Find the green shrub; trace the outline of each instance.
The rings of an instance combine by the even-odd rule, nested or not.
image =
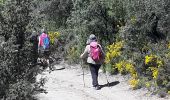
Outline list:
[[[33,87],[30,83],[30,82],[22,80],[18,80],[18,82],[13,84],[9,84],[9,88],[6,92],[6,100],[30,100],[33,93]]]

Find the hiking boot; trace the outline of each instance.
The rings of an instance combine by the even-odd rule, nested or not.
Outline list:
[[[41,63],[40,58],[37,59],[37,60],[38,65],[39,64]]]
[[[98,86],[92,87],[96,90],[100,90],[100,87]]]

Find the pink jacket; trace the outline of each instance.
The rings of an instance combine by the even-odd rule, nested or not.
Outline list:
[[[38,46],[40,46],[38,47],[43,46],[43,40],[46,36],[47,38],[47,34],[43,33],[39,36],[39,41]]]

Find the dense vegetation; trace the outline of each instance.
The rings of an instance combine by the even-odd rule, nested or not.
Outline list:
[[[34,91],[35,77],[39,69],[33,62],[31,48],[32,44],[29,40],[30,33],[34,30],[39,31],[42,27],[47,27],[51,38],[52,43],[58,45],[53,45],[53,55],[58,47],[57,52],[62,51],[58,54],[62,54],[69,63],[77,63],[80,61],[79,56],[83,50],[88,36],[92,33],[97,36],[106,53],[106,57],[104,66],[106,71],[110,72],[111,74],[120,73],[123,75],[130,75],[130,83],[133,89],[144,87],[151,91],[153,93],[170,93],[170,51],[169,37],[170,35],[170,0],[1,0],[0,5],[0,44],[1,42],[0,51],[0,75],[1,79],[0,86],[0,97],[6,99],[15,99],[19,100],[21,99],[30,98]],[[58,43],[63,45],[59,47]],[[58,41],[55,40],[56,36]],[[60,37],[57,35],[60,34]]]

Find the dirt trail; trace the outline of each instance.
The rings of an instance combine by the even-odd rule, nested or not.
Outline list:
[[[91,76],[88,70],[85,73],[85,88],[83,85],[83,80],[82,71],[79,67],[78,65],[71,68],[62,70],[56,70],[50,73],[47,72],[49,71],[46,71],[41,74],[37,76],[37,80],[38,79],[41,77],[46,77],[46,83],[44,87],[44,89],[46,89],[48,93],[41,93],[36,95],[36,98],[39,100],[168,100],[170,98],[165,98],[163,99],[156,96],[150,96],[146,91],[142,89],[134,91],[130,89],[129,85],[125,82],[127,82],[123,77],[118,75],[114,76],[108,76],[109,81],[110,83],[110,87],[109,87],[106,85],[107,81],[106,82],[106,77],[101,71],[99,74],[99,84],[103,86],[102,87],[101,90],[94,90],[91,86]],[[58,66],[54,66],[57,68],[64,66],[65,65],[56,65]]]

